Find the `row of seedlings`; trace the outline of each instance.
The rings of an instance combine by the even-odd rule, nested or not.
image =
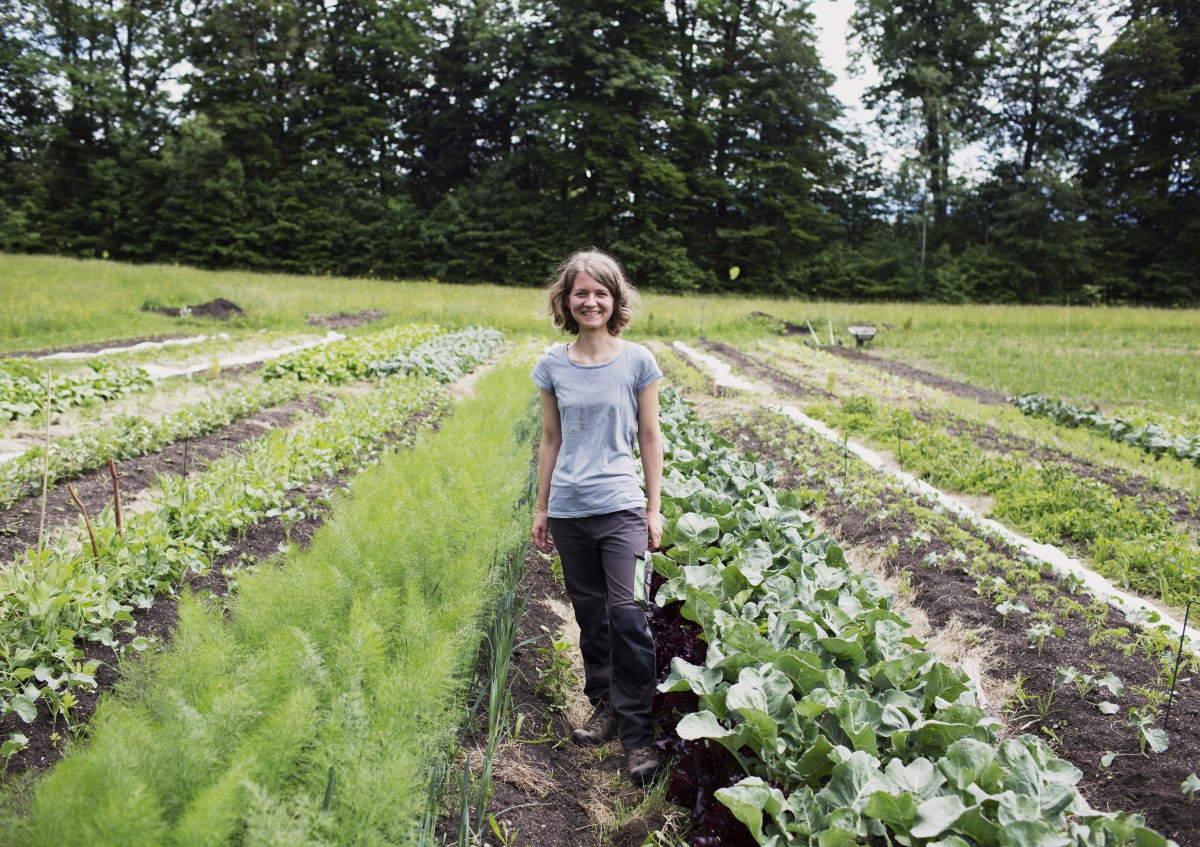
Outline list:
[[[723,421],[723,431],[780,463],[792,486],[841,539],[882,553],[884,567],[900,578],[898,584],[928,610],[931,624],[951,631],[964,627],[963,638],[989,644],[993,662],[1016,687],[1002,697],[1013,725],[1039,734],[1084,770],[1089,795],[1119,808],[1135,803],[1157,815],[1174,816],[1192,778],[1194,748],[1188,735],[1172,731],[1173,745],[1164,731],[1172,698],[1183,715],[1196,707],[1197,695],[1186,672],[1197,663],[1152,613],[1120,612],[1072,578],[1062,580],[997,537],[948,513],[939,501],[910,493],[890,474],[876,472],[837,445],[794,425],[788,418],[768,413]],[[1154,773],[1152,786],[1140,775]]]
[[[74,477],[87,470],[101,467],[111,459],[121,461],[155,452],[170,444],[203,435],[260,411],[313,392],[313,385],[337,385],[381,375],[370,367],[373,362],[401,353],[435,339],[443,331],[430,324],[399,327],[325,346],[308,348],[288,354],[264,367],[262,381],[236,387],[216,397],[184,405],[156,421],[134,414],[119,415],[107,424],[86,427],[82,432],[52,441],[47,448],[39,444],[0,466],[0,506],[8,506],[40,488],[44,476],[49,483]],[[45,405],[45,390],[40,402]]]
[[[1171,430],[1166,424],[1152,420],[1138,420],[1125,416],[1105,414],[1097,409],[1087,409],[1038,394],[1027,394],[1013,398],[1013,402],[1025,415],[1050,419],[1062,425],[1074,428],[1082,427],[1100,432],[1115,441],[1133,446],[1157,457],[1167,456],[1200,465],[1200,434],[1186,434]]]

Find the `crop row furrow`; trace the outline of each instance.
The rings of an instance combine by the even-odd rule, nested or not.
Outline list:
[[[979,428],[942,409],[929,414],[904,406],[894,407],[867,394],[851,393],[825,403],[809,404],[805,411],[848,437],[860,438],[877,449],[889,450],[902,468],[934,485],[965,494],[993,498],[990,515],[1041,542],[1084,549],[1093,569],[1127,589],[1143,593],[1180,608],[1193,596],[1200,573],[1200,553],[1189,531],[1193,507],[1182,495],[1145,498],[1136,483],[1116,487],[1117,474],[1088,474],[1082,462],[1056,461],[1051,451],[1032,453],[1028,450],[995,452],[980,442]],[[998,445],[1007,449],[1018,446],[1011,438]],[[755,362],[758,372],[775,369]]]
[[[252,411],[210,431],[186,436],[152,450],[126,457],[114,449],[120,496],[126,508],[161,475],[191,475],[224,455],[241,449],[244,442],[261,436],[266,431],[290,427],[304,414],[322,416],[326,413],[324,405],[332,399],[332,394],[322,393],[303,395],[294,400]],[[8,563],[36,546],[41,524],[41,492],[31,492],[0,512],[0,563]],[[97,514],[114,503],[114,487],[109,467],[103,466],[69,476],[74,493],[90,514]],[[47,493],[45,536],[54,535],[79,523],[79,510],[67,486],[52,484]]]
[[[492,330],[474,329],[445,334],[436,325],[412,325],[383,331],[334,344],[307,347],[276,359],[262,370],[262,382],[238,387],[220,396],[183,406],[155,421],[136,414],[121,415],[105,426],[91,426],[80,433],[50,442],[48,458],[44,447],[37,444],[8,462],[0,464],[0,507],[9,505],[41,486],[44,472],[50,482],[72,478],[86,470],[103,466],[110,459],[120,461],[152,453],[174,442],[202,435],[263,409],[291,401],[314,390],[313,385],[338,385],[382,375],[370,366],[381,356],[400,356],[439,337],[450,348],[493,343]],[[446,375],[411,367],[406,373],[422,373],[444,380]]]

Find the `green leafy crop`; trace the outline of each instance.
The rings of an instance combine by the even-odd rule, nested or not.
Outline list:
[[[901,845],[1011,845],[1167,844],[1135,817],[1093,811],[1075,787],[1082,773],[1031,735],[996,743],[997,724],[977,706],[969,678],[925,651],[874,576],[851,570],[840,548],[798,508],[794,495],[773,489],[773,469],[740,458],[669,393],[664,398],[663,421],[670,469],[663,486],[667,551],[654,557],[655,570],[666,580],[655,599],[661,605],[680,602],[682,617],[699,625],[708,650],[702,666],[675,657],[660,691],[694,693],[699,707],[679,720],[677,732],[684,741],[703,741],[726,749],[745,774],[736,784],[715,793],[760,844],[853,844],[884,836]]]

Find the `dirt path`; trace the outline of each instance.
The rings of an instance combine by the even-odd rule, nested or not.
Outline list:
[[[528,599],[516,643],[525,645],[513,653],[510,675],[513,721],[521,720],[520,739],[500,749],[494,763],[493,794],[487,809],[511,835],[507,843],[543,847],[640,847],[651,832],[670,828],[669,814],[677,826],[684,816],[677,811],[665,811],[662,802],[651,800],[648,808],[638,809],[647,795],[625,777],[625,755],[616,741],[599,748],[584,749],[569,742],[571,729],[589,717],[581,681],[571,686],[570,702],[564,708],[555,706],[547,696],[537,691],[540,676],[550,663],[546,652],[550,634],[567,633],[567,639],[578,637],[565,588],[552,577],[548,561],[531,550],[518,594]],[[464,741],[477,771],[487,739],[486,708],[473,724]],[[444,802],[438,832],[449,843],[457,843],[459,818],[456,791],[453,800]],[[574,672],[582,678],[582,666],[576,649],[571,648]]]

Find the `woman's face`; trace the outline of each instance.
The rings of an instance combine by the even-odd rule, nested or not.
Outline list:
[[[585,272],[578,275],[574,280],[569,297],[569,310],[581,329],[604,329],[613,313],[614,304],[612,295],[606,287]]]

